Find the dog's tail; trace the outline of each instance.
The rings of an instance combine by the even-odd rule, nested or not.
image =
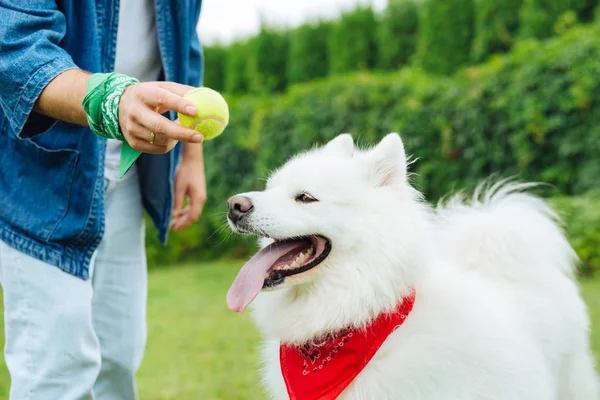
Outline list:
[[[466,200],[463,196],[457,195],[438,205],[437,212],[441,245],[445,255],[458,264],[470,269],[477,269],[491,276],[518,282],[535,282],[548,274],[558,273],[573,279],[575,275],[576,255],[563,233],[559,217],[542,199],[527,192],[527,190],[538,185],[530,183],[517,184],[504,180],[493,185],[483,184],[479,186],[470,200]]]

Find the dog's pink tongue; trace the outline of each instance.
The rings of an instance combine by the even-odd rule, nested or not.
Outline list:
[[[247,305],[251,303],[261,290],[264,283],[265,275],[276,261],[283,256],[304,244],[300,241],[290,241],[281,243],[276,242],[262,249],[243,266],[232,284],[227,294],[227,302],[228,306],[232,311],[243,312]]]

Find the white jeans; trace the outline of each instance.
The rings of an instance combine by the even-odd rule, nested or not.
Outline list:
[[[91,280],[85,281],[26,255],[0,241],[0,281],[4,296],[5,336],[5,359],[11,378],[10,400],[76,400],[83,399],[112,400],[131,400],[137,398],[135,375],[142,361],[146,340],[146,315],[147,281],[143,212],[137,178],[108,182],[106,189],[106,222],[105,233],[90,271]]]

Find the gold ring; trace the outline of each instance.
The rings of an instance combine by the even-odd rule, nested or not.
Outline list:
[[[153,132],[151,132],[150,141],[149,139],[150,144],[154,144],[156,136],[157,135]]]

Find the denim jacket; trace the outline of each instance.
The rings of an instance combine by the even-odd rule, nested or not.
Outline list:
[[[52,79],[65,70],[78,67],[91,72],[109,72],[113,70],[116,46],[119,0],[0,0],[0,240],[31,256],[53,265],[82,279],[88,279],[90,262],[104,232],[104,160],[106,140],[91,133],[89,128],[54,120],[33,112],[33,105],[43,89]],[[162,79],[200,87],[202,74],[202,50],[196,31],[202,0],[155,0],[157,29],[163,66]],[[172,204],[174,175],[180,147],[164,155],[143,154],[137,161],[144,208],[158,229],[161,242],[166,243]]]

